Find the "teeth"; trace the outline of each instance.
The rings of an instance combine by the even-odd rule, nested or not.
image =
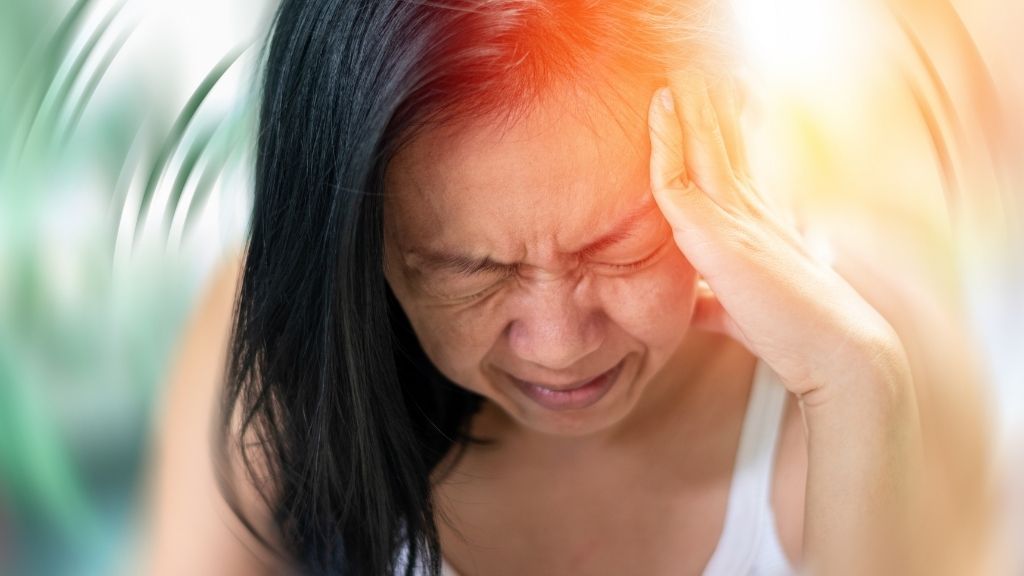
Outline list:
[[[527,384],[536,389],[553,393],[570,391],[584,386],[593,380],[593,379],[584,382],[563,387],[555,387],[538,384],[529,381],[519,380],[522,383]]]
[[[541,386],[533,386],[539,393],[550,396],[556,396],[564,394],[568,394],[568,390],[555,390]]]
[[[555,394],[564,393],[583,387],[583,385],[578,386],[571,388],[554,389],[542,386],[534,385],[534,388],[546,393]]]
[[[530,382],[526,382],[534,387],[542,390],[554,393],[567,392],[581,388],[591,384],[595,380],[605,375],[607,373],[603,373],[590,379],[565,387],[551,387],[537,384]]]
[[[593,378],[583,381],[577,381],[577,382],[564,385],[545,385],[527,381],[527,382],[536,387],[553,391],[565,391],[575,389],[583,386],[592,381]]]

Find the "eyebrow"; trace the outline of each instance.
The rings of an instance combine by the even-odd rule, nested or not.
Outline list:
[[[467,275],[488,271],[506,271],[516,265],[515,263],[500,263],[488,257],[479,257],[455,252],[428,250],[412,250],[408,252],[424,267],[431,270],[448,270]],[[648,199],[632,210],[606,233],[578,251],[577,254],[591,254],[608,248],[630,237],[641,220],[657,209],[656,203]]]

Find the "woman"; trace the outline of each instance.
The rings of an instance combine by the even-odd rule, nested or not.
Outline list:
[[[921,369],[960,378],[963,366],[941,368],[831,268],[811,258],[800,237],[761,195],[746,163],[722,17],[716,4],[684,1],[510,0],[448,2],[284,0],[274,24],[263,85],[252,231],[237,286],[230,271],[213,291],[195,333],[216,325],[214,342],[186,346],[166,425],[192,438],[166,436],[157,486],[156,564],[173,572],[253,573],[260,563],[321,573],[600,574],[777,574],[802,566],[817,574],[938,573],[922,552],[935,542],[965,544],[945,530],[925,531],[949,500],[920,496],[966,492],[936,484],[921,445]],[[204,410],[222,393],[220,493],[202,453],[203,426],[177,427],[181,414]],[[983,462],[977,442],[942,461],[948,465]],[[225,497],[233,514],[195,508],[194,489],[205,503]],[[960,568],[951,546],[941,568]],[[228,369],[223,385],[217,376],[226,354]],[[225,531],[225,515],[244,524]]]

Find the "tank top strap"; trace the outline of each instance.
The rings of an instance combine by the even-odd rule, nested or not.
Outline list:
[[[770,507],[770,494],[776,448],[786,400],[786,390],[766,364],[758,359],[747,403],[731,484],[724,527],[716,549],[704,571],[704,576],[733,576],[754,574],[759,549],[775,542],[774,520]],[[442,576],[459,576],[452,566],[442,556]],[[422,568],[417,566],[416,575],[422,574]]]
[[[718,576],[750,574],[760,548],[769,543],[774,536],[774,521],[770,506],[771,488],[776,450],[786,399],[786,390],[768,365],[759,359],[756,365],[741,432],[730,488],[724,525],[718,544],[704,571],[704,576]]]

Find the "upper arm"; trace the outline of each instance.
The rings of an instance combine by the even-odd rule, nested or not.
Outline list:
[[[263,546],[246,528],[224,498],[217,481],[212,432],[217,418],[241,260],[235,258],[225,264],[216,274],[188,322],[161,402],[148,480],[147,527],[148,536],[144,561],[147,574],[240,574],[280,573],[275,553]],[[272,518],[255,487],[245,480],[246,475],[236,473],[234,487],[239,508],[262,536],[274,534]]]

